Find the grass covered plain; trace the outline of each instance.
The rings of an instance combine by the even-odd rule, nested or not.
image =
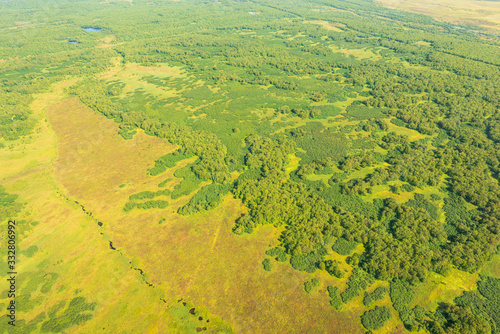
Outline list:
[[[1,1],[0,85],[0,219],[19,219],[17,326],[14,332],[113,333],[365,333],[462,333],[498,333],[499,239],[500,83],[498,37],[477,27],[459,27],[424,16],[390,9],[370,1],[270,1],[239,2],[135,1],[104,2],[88,0],[78,4]],[[3,315],[0,331],[12,333]],[[3,310],[9,301],[4,290],[0,300]]]

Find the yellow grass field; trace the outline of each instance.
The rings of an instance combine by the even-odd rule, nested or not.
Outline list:
[[[454,0],[443,0],[438,2],[430,0],[415,1],[407,0],[376,0],[380,3],[388,7],[428,15],[438,20],[450,22],[458,24],[472,24],[484,28],[494,30],[497,32],[500,30],[500,2],[496,1]]]
[[[87,303],[96,303],[92,320],[71,327],[68,333],[195,333],[199,323],[198,319],[188,313],[189,309],[176,301],[168,300],[169,305],[162,301],[158,290],[145,284],[139,272],[130,268],[130,261],[124,254],[111,250],[105,236],[95,220],[83,211],[57,182],[53,167],[57,157],[58,143],[63,138],[58,138],[43,113],[52,109],[52,105],[63,98],[62,90],[75,82],[69,81],[54,85],[53,92],[37,95],[32,105],[33,111],[39,122],[34,134],[11,143],[0,150],[0,158],[3,164],[0,177],[7,190],[19,196],[18,200],[27,205],[16,219],[36,222],[18,231],[20,252],[36,245],[38,249],[30,256],[18,255],[18,302],[17,326],[22,334],[22,322],[29,322],[42,315],[43,322],[50,318],[46,315],[60,303],[67,306],[74,297],[84,297]],[[212,319],[210,329],[230,333],[229,327],[204,311],[199,314]],[[0,333],[14,333],[5,327],[6,320],[2,317]],[[89,147],[82,143],[79,147],[80,152],[88,152]],[[5,299],[0,299],[0,305],[6,306]],[[46,283],[51,288],[47,291],[43,290]],[[22,300],[29,300],[30,308]],[[6,292],[1,298],[7,297]]]

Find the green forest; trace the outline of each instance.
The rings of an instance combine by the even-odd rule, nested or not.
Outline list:
[[[7,147],[33,132],[39,120],[30,107],[35,95],[44,92],[50,85],[69,78],[79,78],[65,93],[117,124],[122,139],[131,141],[138,132],[170,142],[177,149],[158,158],[148,171],[148,177],[162,177],[158,186],[131,193],[127,202],[115,205],[127,215],[166,209],[187,218],[218,209],[228,196],[238,200],[246,208],[226,233],[252,242],[255,234],[267,224],[276,232],[275,243],[259,256],[258,267],[273,276],[285,265],[306,275],[302,288],[304,295],[324,294],[324,308],[331,317],[341,317],[345,309],[357,308],[359,329],[368,333],[387,333],[387,323],[397,321],[405,332],[434,333],[500,333],[500,274],[498,264],[500,249],[500,37],[472,26],[459,27],[424,15],[393,10],[367,0],[154,1],[10,1],[0,1],[0,148]],[[425,295],[426,286],[434,282],[449,282],[458,272],[475,278],[471,289],[457,291],[446,299]],[[32,332],[58,332],[91,318],[86,314],[75,320],[52,318],[29,325]],[[11,215],[23,205],[0,186],[0,217]],[[95,307],[79,297],[72,300],[64,316],[78,303],[86,311]]]

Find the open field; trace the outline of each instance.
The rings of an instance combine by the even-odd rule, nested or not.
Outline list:
[[[500,2],[496,1],[454,0],[446,0],[437,2],[429,0],[414,1],[404,0],[400,1],[390,0],[376,0],[387,7],[419,13],[431,16],[438,20],[461,24],[473,25],[492,30],[496,32],[500,31]]]
[[[59,140],[45,117],[45,112],[49,110],[63,98],[62,89],[74,83],[75,80],[56,84],[51,92],[38,95],[32,105],[33,111],[40,121],[33,135],[14,142],[0,150],[0,156],[4,165],[0,175],[2,182],[9,191],[18,195],[21,202],[28,203],[17,219],[29,221],[17,232],[23,235],[19,247],[20,251],[35,250],[31,255],[19,256],[18,277],[19,305],[17,326],[19,334],[31,332],[24,325],[29,323],[33,330],[48,320],[55,321],[54,315],[45,315],[50,310],[56,310],[56,305],[67,307],[74,297],[84,298],[88,305],[95,305],[91,314],[91,319],[71,329],[71,333],[85,333],[102,331],[129,333],[146,331],[152,333],[172,332],[193,333],[200,322],[190,315],[187,308],[173,299],[166,298],[168,306],[161,300],[162,296],[157,290],[148,286],[138,272],[130,268],[129,260],[124,254],[111,250],[107,237],[94,219],[79,206],[57,182],[53,166],[57,156]],[[2,317],[0,332],[15,333],[6,327],[7,321]],[[224,325],[219,327],[214,317],[212,328],[229,328]],[[80,153],[89,147],[79,146]],[[55,316],[64,317],[60,310]],[[6,307],[4,298],[0,302]],[[41,264],[45,268],[40,271]],[[2,298],[8,294],[3,293]]]

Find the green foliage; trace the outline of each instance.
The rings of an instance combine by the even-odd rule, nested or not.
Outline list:
[[[431,194],[430,196],[431,200],[435,201],[439,201],[443,198],[442,197],[436,194]]]
[[[426,279],[429,271],[446,272],[449,266],[449,260],[445,242],[446,236],[443,225],[431,219],[427,213],[410,207],[399,205],[392,200],[385,200],[385,207],[380,214],[380,218],[383,225],[376,228],[376,232],[368,233],[365,245],[365,252],[360,262],[361,267],[379,279],[387,280],[400,279],[410,282],[417,283]],[[399,263],[404,263],[407,265],[403,267]]]
[[[304,271],[311,273],[315,272],[318,267],[319,267],[319,263],[323,261],[323,256],[314,253],[310,253],[306,254],[291,255],[290,262],[293,268],[297,270]]]
[[[31,246],[28,249],[20,251],[20,254],[22,254],[29,258],[33,256],[38,250],[38,247],[35,245]]]
[[[331,297],[330,304],[330,305],[336,309],[338,311],[340,311],[341,310],[343,306],[338,287],[330,286],[328,286],[327,289],[330,299]]]
[[[319,286],[319,280],[316,278],[314,278],[309,281],[306,281],[304,284],[304,290],[308,293],[310,293],[314,288]]]
[[[372,280],[366,273],[359,268],[354,268],[352,273],[347,284],[347,288],[340,295],[343,303],[347,303],[359,295],[361,291],[365,290],[371,284]]]
[[[332,250],[336,252],[341,255],[350,255],[354,250],[357,246],[357,243],[354,241],[347,241],[346,239],[342,238],[338,238],[335,242],[332,247]]]
[[[373,309],[365,312],[361,317],[361,322],[365,328],[371,330],[375,330],[381,328],[385,323],[385,322],[391,318],[391,314],[389,308],[383,306],[381,307],[377,306]]]
[[[367,167],[371,166],[375,164],[375,160],[372,155],[366,154],[361,154],[363,155],[352,156],[348,156],[339,162],[339,169],[345,171],[354,169],[358,170]]]
[[[498,312],[500,305],[500,279],[481,275],[480,280],[477,284],[478,291],[465,291],[462,296],[455,298],[455,305],[447,303],[441,303],[433,314],[431,314],[429,321],[425,322],[426,328],[432,333],[439,333],[444,332],[459,333],[463,332],[472,333],[500,333],[500,317]]]
[[[349,146],[349,142],[346,140],[345,136],[329,128],[325,128],[320,122],[309,122],[305,126],[289,131],[289,136],[298,144],[296,145],[307,152],[305,153],[297,153],[297,156],[301,157],[302,159],[301,163],[308,163],[328,158],[339,159],[345,155]]]
[[[172,192],[171,197],[172,199],[176,199],[180,197],[189,195],[198,188],[202,180],[200,179],[194,171],[194,167],[198,165],[196,164],[191,164],[177,170],[174,174],[175,177],[182,178],[181,182],[175,186]]]
[[[232,230],[235,234],[250,233],[252,233],[255,226],[255,224],[250,215],[246,214],[244,214],[238,218],[235,222],[235,225]]]
[[[449,234],[455,234],[460,230],[464,232],[468,231],[474,224],[474,220],[478,213],[473,211],[468,211],[466,208],[466,200],[455,194],[451,194],[444,199],[444,204],[443,209],[446,215],[446,221],[448,229],[447,229]]]
[[[273,270],[272,269],[271,263],[270,259],[266,258],[262,263],[264,270],[269,271]]]
[[[190,158],[194,155],[181,150],[177,150],[173,152],[165,155],[156,160],[153,168],[149,169],[149,174],[153,176],[159,175],[164,172],[169,168],[173,168],[179,161]]]
[[[425,196],[421,194],[415,193],[414,197],[415,198],[405,203],[405,205],[417,208],[420,208],[426,211],[433,219],[437,220],[439,219],[438,208],[430,202],[429,201],[425,199]]]
[[[151,201],[139,202],[127,202],[123,210],[127,212],[135,208],[144,210],[151,209],[164,209],[169,206],[169,202],[164,200],[149,200]]]
[[[60,332],[75,325],[88,321],[93,317],[92,310],[93,312],[97,304],[93,303],[87,303],[85,298],[81,297],[75,297],[70,302],[67,308],[63,312],[59,312],[58,309],[54,309],[49,312],[50,319],[44,322],[41,327],[41,332]]]
[[[441,303],[435,313],[435,320],[427,321],[426,326],[427,330],[432,334],[449,333],[462,333],[485,334],[491,333],[491,329],[488,322],[473,313],[469,307],[462,307],[446,303]]]
[[[168,178],[166,179],[159,184],[158,183],[158,187],[164,187],[170,182],[173,180],[172,178]]]
[[[187,157],[198,156],[197,162],[175,173],[181,180],[170,196],[174,199],[194,193],[205,179],[214,183],[199,190],[179,212],[187,214],[215,207],[225,192],[215,186],[232,184],[231,171],[241,172],[232,192],[250,210],[235,223],[234,233],[248,233],[264,223],[280,227],[279,248],[267,251],[280,261],[289,258],[293,267],[310,272],[321,266],[335,275],[341,274],[334,262],[324,261],[327,246],[335,238],[334,252],[352,254],[336,242],[362,243],[366,252],[345,259],[350,266],[358,266],[379,279],[391,281],[391,298],[408,328],[413,329],[422,312],[397,298],[397,284],[416,284],[425,280],[431,271],[445,274],[450,266],[476,273],[499,247],[500,198],[498,145],[500,141],[499,86],[499,51],[497,37],[451,26],[420,15],[389,9],[374,2],[325,0],[321,3],[299,1],[278,3],[279,12],[263,3],[250,5],[271,11],[273,15],[249,16],[244,3],[239,11],[233,11],[231,2],[223,5],[232,15],[222,15],[212,4],[155,2],[155,6],[145,6],[139,1],[132,10],[114,1],[112,16],[99,3],[83,1],[90,14],[98,9],[100,24],[120,42],[109,48],[95,48],[101,38],[73,29],[74,23],[87,20],[69,5],[50,12],[42,2],[29,2],[29,11],[46,13],[43,25],[35,27],[39,33],[30,35],[27,27],[18,26],[19,9],[26,10],[27,2],[6,1],[2,6],[3,32],[0,42],[0,82],[0,136],[10,142],[32,132],[38,120],[31,115],[31,96],[69,75],[87,77],[68,91],[88,106],[120,124],[120,135],[130,139],[138,128],[181,147],[178,151],[158,159],[149,174],[158,175]],[[149,66],[166,63],[182,67],[181,76],[133,73],[137,83],[148,85],[125,94],[126,82],[97,80],[95,74],[102,72],[118,54],[122,64],[137,63]],[[439,198],[431,195],[432,203],[419,195],[402,206],[387,200],[367,201],[364,196],[380,197],[375,190],[393,180],[403,186],[391,186],[393,193],[412,192],[417,188],[447,186],[439,189],[444,198],[445,226],[437,221]],[[440,310],[436,326],[449,331],[478,331],[482,326],[474,317],[477,308],[447,306]],[[0,217],[12,217],[21,206],[0,188]],[[166,205],[164,201],[152,201],[151,193],[143,194],[126,204],[126,210]],[[373,50],[379,60],[348,57],[330,50],[338,48]],[[311,24],[297,24],[294,18],[337,22],[341,33]],[[485,282],[478,285],[482,310],[487,310]],[[381,166],[359,179],[353,171],[374,165]],[[413,129],[427,138],[415,141],[401,134]],[[300,158],[300,167],[289,173],[291,153]],[[355,99],[344,112],[332,103]],[[333,174],[327,185],[320,181],[310,181],[320,175]],[[371,153],[376,144],[385,149],[387,155]],[[389,134],[386,119],[399,128]],[[59,37],[80,43],[71,46]],[[5,150],[21,143],[6,143]],[[333,173],[337,165],[345,172]],[[324,11],[326,5],[337,10]],[[470,203],[478,209],[467,210]]]
[[[223,197],[227,194],[232,186],[231,184],[225,185],[211,184],[201,188],[191,199],[187,204],[179,208],[178,213],[182,215],[187,215],[208,210],[212,209],[218,206]]]
[[[16,202],[18,196],[14,194],[7,193],[4,187],[0,185],[0,219],[2,220],[8,218],[13,218],[16,212],[17,212],[21,209],[22,205]]]
[[[413,192],[415,189],[415,187],[410,184],[404,183],[401,187],[404,191],[409,192]],[[432,197],[433,195],[437,196],[438,195],[432,194],[431,194],[431,198],[434,198]]]
[[[137,131],[130,128],[121,128],[119,132],[119,133],[125,140],[129,140],[133,139],[133,137],[137,132]]]
[[[414,298],[414,292],[412,288],[408,283],[397,280],[395,280],[390,283],[390,297],[394,308],[399,314],[399,316],[406,328],[409,329],[414,328],[417,324],[414,318],[415,314],[409,309],[409,305],[410,305]]]
[[[384,287],[380,286],[375,289],[372,293],[365,292],[363,303],[366,306],[370,306],[371,303],[378,300],[383,299],[386,294],[388,291],[388,289]]]
[[[346,275],[344,273],[339,267],[340,262],[335,260],[336,261],[329,260],[327,260],[323,262],[324,269],[331,275],[337,278],[342,278]],[[320,263],[320,267],[321,269],[321,265]]]
[[[156,192],[146,191],[145,191],[135,194],[129,196],[129,200],[135,200],[152,199],[156,197],[163,196],[167,196],[171,194],[171,190],[165,189],[167,190],[160,190]]]
[[[276,247],[266,251],[266,255],[272,256],[276,258],[274,259],[280,262],[284,262],[287,261],[288,257],[284,249],[280,247]]]
[[[380,108],[371,108],[366,106],[362,104],[358,104],[354,103],[352,104],[346,108],[347,114],[348,117],[357,119],[361,120],[370,119],[375,119],[386,118],[387,116],[383,114]]]

